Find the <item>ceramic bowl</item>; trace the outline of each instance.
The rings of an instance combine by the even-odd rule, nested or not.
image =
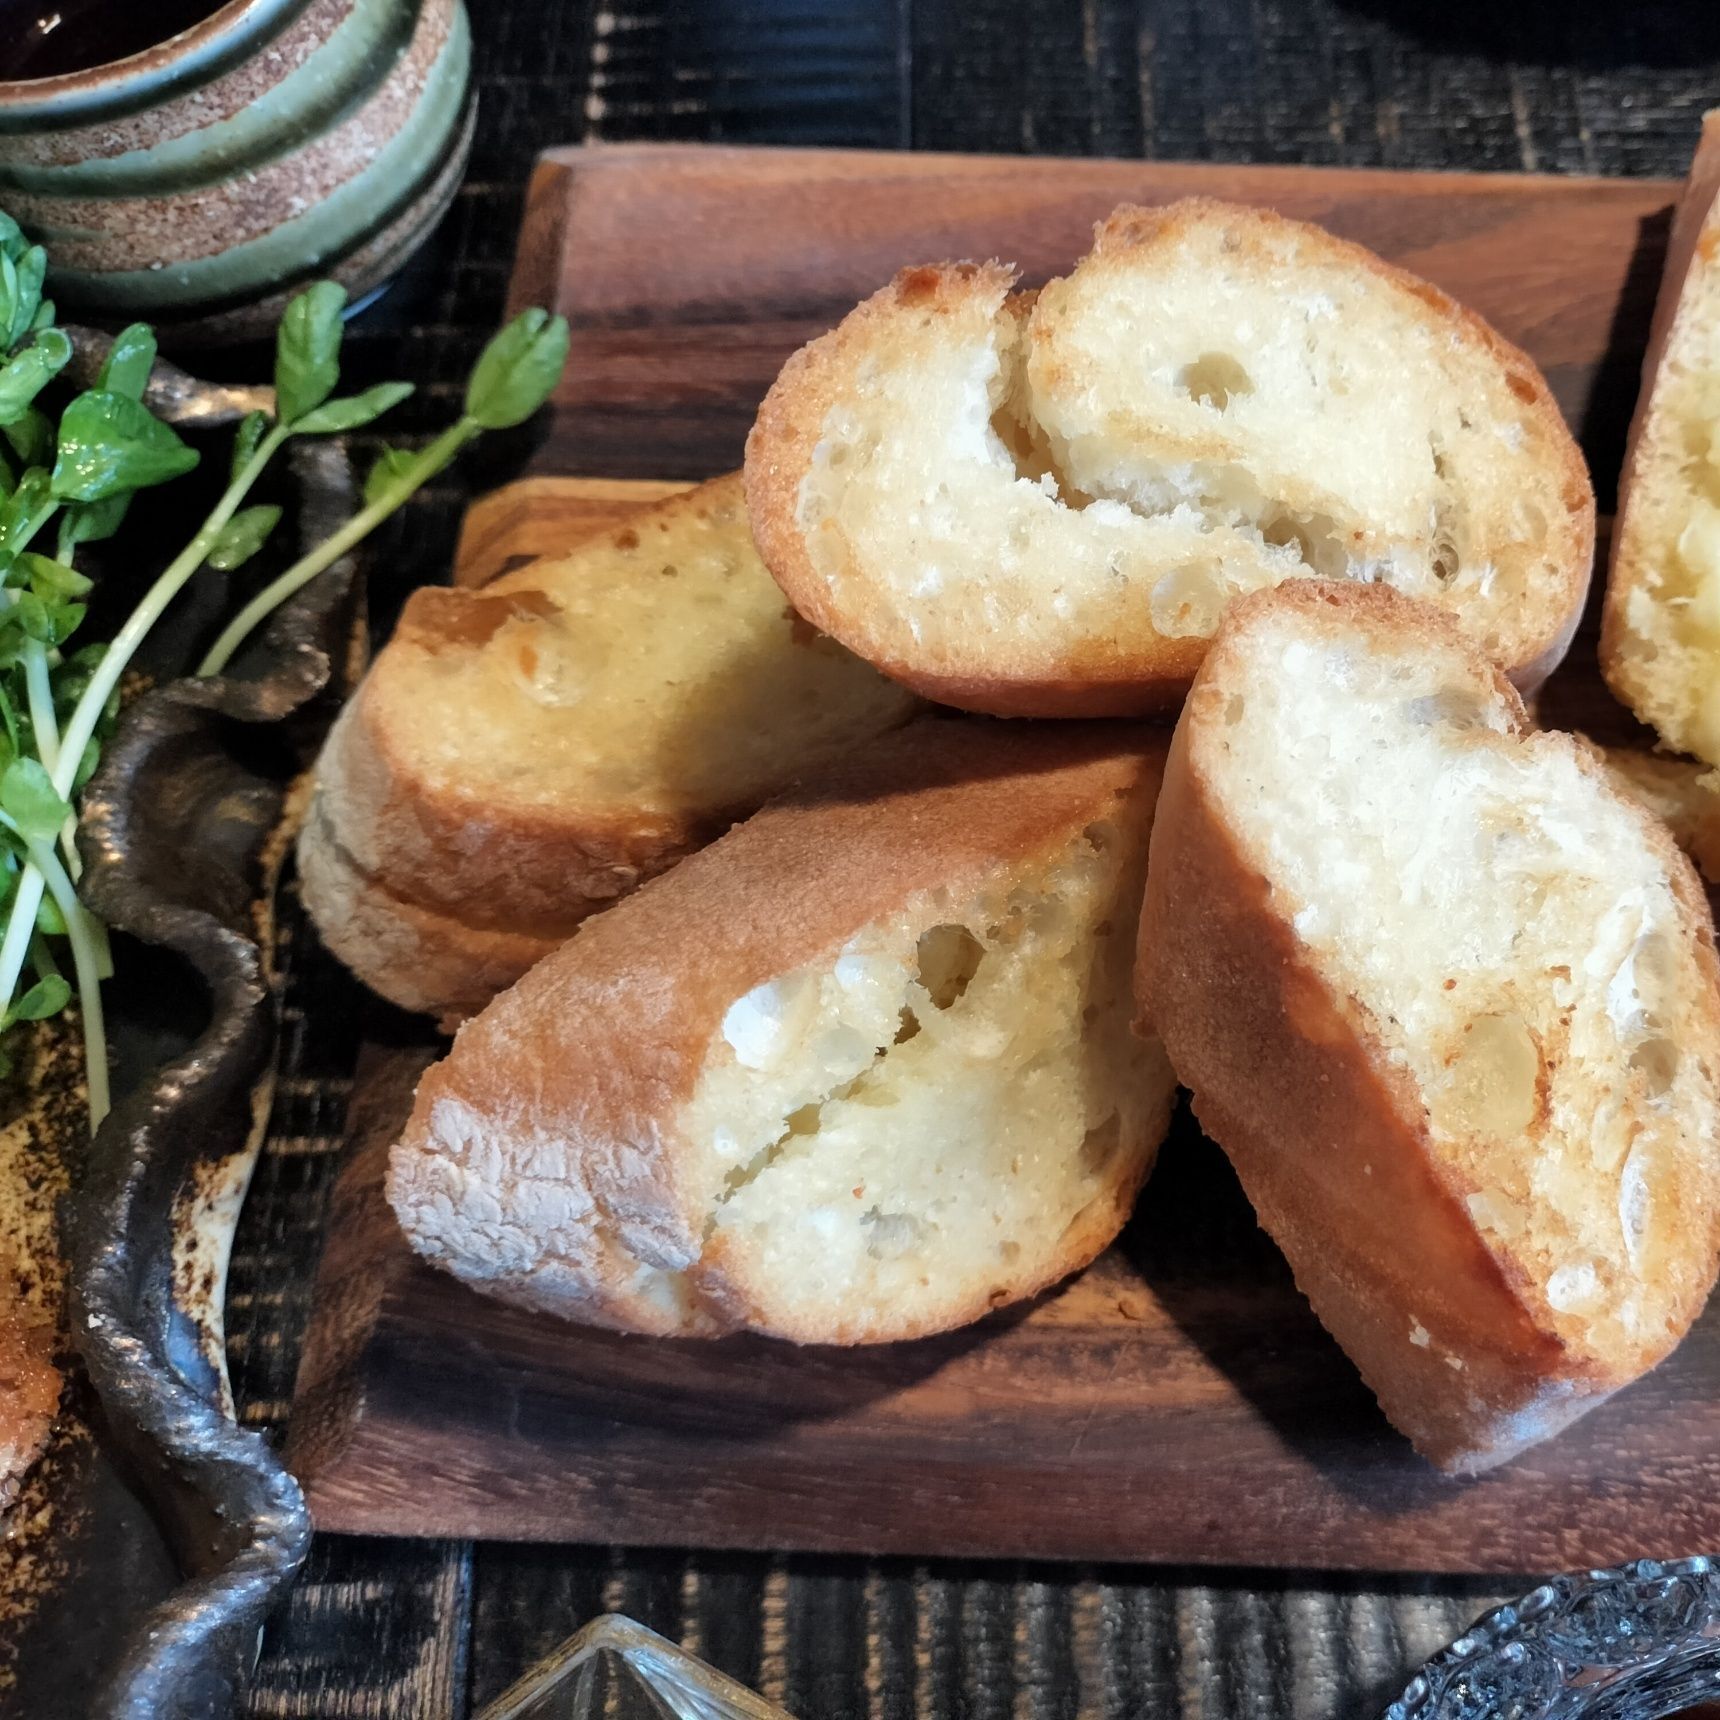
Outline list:
[[[357,300],[387,280],[428,232],[454,195],[471,141],[470,31],[462,0],[230,0],[207,19],[158,46],[93,70],[0,85],[0,204],[47,247],[52,263],[50,289],[64,312],[109,321],[140,318],[213,336],[242,335],[270,326],[286,296],[313,277],[332,276]]]

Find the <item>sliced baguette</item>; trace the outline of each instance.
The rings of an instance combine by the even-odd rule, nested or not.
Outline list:
[[[411,596],[398,628],[327,738],[299,851],[305,900],[325,940],[370,986],[405,1007],[456,1019],[472,1013],[568,936],[584,917],[703,843],[785,787],[909,718],[916,701],[793,615],[755,556],[737,474],[663,503],[556,563],[536,563],[476,591],[425,589]]]
[[[1615,746],[1604,748],[1606,762],[1629,791],[1663,822],[1709,883],[1720,884],[1720,772],[1698,761],[1651,752],[1642,748]]]
[[[889,739],[822,789],[778,802],[601,916],[462,1029],[448,1057],[427,1074],[391,1163],[388,1195],[414,1248],[481,1290],[589,1323],[646,1333],[700,1335],[745,1328],[801,1342],[860,1343],[909,1338],[954,1326],[1040,1289],[1090,1261],[1122,1225],[1166,1125],[1175,1087],[1161,1048],[1132,1034],[1130,980],[1146,841],[1164,741],[1140,731],[1006,728],[931,718]]]
[[[763,558],[801,614],[903,683],[945,703],[1003,715],[1113,715],[1172,709],[1182,696],[1230,597],[1302,574],[1390,584],[1447,608],[1527,690],[1563,656],[1581,609],[1593,552],[1593,499],[1582,460],[1533,362],[1440,292],[1350,243],[1265,211],[1192,200],[1158,210],[1121,208],[1098,227],[1092,253],[1033,297],[1012,294],[1014,271],[997,263],[911,268],[789,361],[764,402],[746,449],[747,499]]]
[[[1529,731],[1519,698],[1443,616],[1387,590],[1298,581],[1234,606],[1196,681],[1174,739],[1154,831],[1138,973],[1144,1012],[1321,1319],[1352,1357],[1391,1420],[1441,1467],[1479,1471],[1546,1437],[1665,1357],[1700,1311],[1714,1277],[1720,1205],[1720,982],[1705,899],[1697,879],[1662,827],[1614,785],[1597,753],[1575,737]]]
[[[1699,147],[1675,215],[1621,479],[1603,615],[1601,663],[1610,687],[1670,747],[1720,766],[1720,109],[1705,115]]]

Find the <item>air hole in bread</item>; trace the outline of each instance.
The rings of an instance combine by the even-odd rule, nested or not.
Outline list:
[[[1081,1146],[1081,1162],[1091,1174],[1098,1175],[1104,1170],[1118,1150],[1122,1142],[1120,1117],[1114,1114],[1087,1131]]]
[[[920,936],[917,945],[917,978],[936,1009],[947,1010],[963,996],[979,968],[985,952],[982,944],[967,927],[953,923],[934,926]]]
[[[1229,592],[1221,574],[1215,569],[1188,567],[1174,570],[1157,581],[1151,590],[1149,605],[1153,626],[1160,635],[1169,638],[1193,637],[1208,638],[1215,632]]]
[[[1511,1142],[1526,1134],[1537,1115],[1541,1054],[1535,1036],[1520,1015],[1508,1013],[1482,1016],[1466,1024],[1449,1057],[1446,1082],[1432,1096],[1437,1125],[1454,1133],[1471,1134],[1498,1141]]]
[[[1642,1042],[1631,1054],[1630,1066],[1642,1075],[1650,1098],[1659,1098],[1669,1091],[1676,1077],[1680,1056],[1678,1048],[1672,1039],[1657,1037]]]
[[[1260,527],[1262,541],[1269,546],[1292,549],[1308,571],[1319,577],[1339,579],[1355,576],[1355,570],[1331,516],[1315,513],[1300,515],[1288,512],[1279,512],[1266,515]]]
[[[1431,694],[1421,694],[1405,702],[1402,713],[1408,721],[1418,726],[1436,725],[1456,730],[1465,730],[1496,726],[1495,714],[1474,689],[1458,686],[1446,686]]]
[[[1208,351],[1184,367],[1177,373],[1176,384],[1185,394],[1222,412],[1234,398],[1253,394],[1254,382],[1245,366],[1234,355],[1220,351]]]

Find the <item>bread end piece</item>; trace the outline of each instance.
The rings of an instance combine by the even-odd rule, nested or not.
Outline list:
[[[1720,114],[1720,108],[1705,115],[1698,148],[1675,213],[1622,474],[1604,603],[1600,658],[1610,688],[1672,749],[1720,766]]]

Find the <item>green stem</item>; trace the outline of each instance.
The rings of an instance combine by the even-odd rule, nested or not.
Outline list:
[[[271,458],[291,432],[278,424],[265,436],[187,546],[161,574],[103,656],[61,736],[58,760],[49,773],[58,793],[69,798],[79,762],[96,729],[108,699],[143,638],[205,558],[218,535],[244,499]],[[0,1012],[11,1009],[45,886],[38,846],[33,846],[20,875],[4,937],[0,942]],[[105,939],[80,918],[74,942],[74,954],[94,975],[111,960],[104,955]],[[90,1052],[103,1066],[91,1073],[92,1110],[99,1080],[105,1094],[105,1046]],[[100,1025],[99,994],[94,1008]]]
[[[44,889],[43,875],[35,865],[27,860],[21,869],[4,936],[0,943],[0,1015],[10,1010],[27,955]]]
[[[464,416],[424,448],[415,461],[385,492],[315,550],[307,554],[258,593],[229,623],[196,669],[199,677],[222,673],[238,648],[260,622],[308,582],[347,553],[452,460],[465,445],[481,433],[482,426]]]
[[[47,649],[39,640],[26,641],[22,656],[30,713],[40,761],[52,776],[57,767],[60,748],[58,721],[52,696]],[[75,844],[76,815],[67,818],[60,832],[60,840],[69,872],[75,882],[81,875],[81,860]]]
[[[241,504],[273,454],[291,433],[286,427],[277,424],[265,437],[186,547],[153,584],[106,651],[71,716],[64,735],[58,769],[52,773],[55,788],[62,796],[69,796],[78,763],[95,730],[108,699],[139,645],[194,572],[202,565],[220,533]],[[0,988],[4,987],[6,975],[0,960]]]
[[[85,1052],[90,1130],[93,1135],[110,1108],[109,1076],[99,970],[95,943],[90,929],[91,917],[78,898],[73,883],[50,846],[37,842],[27,844],[32,860],[43,877],[66,923],[73,960]]]
[[[25,642],[22,654],[29,710],[40,760],[51,776],[57,767],[60,744],[58,721],[52,698],[46,649],[39,640],[31,639]]]

